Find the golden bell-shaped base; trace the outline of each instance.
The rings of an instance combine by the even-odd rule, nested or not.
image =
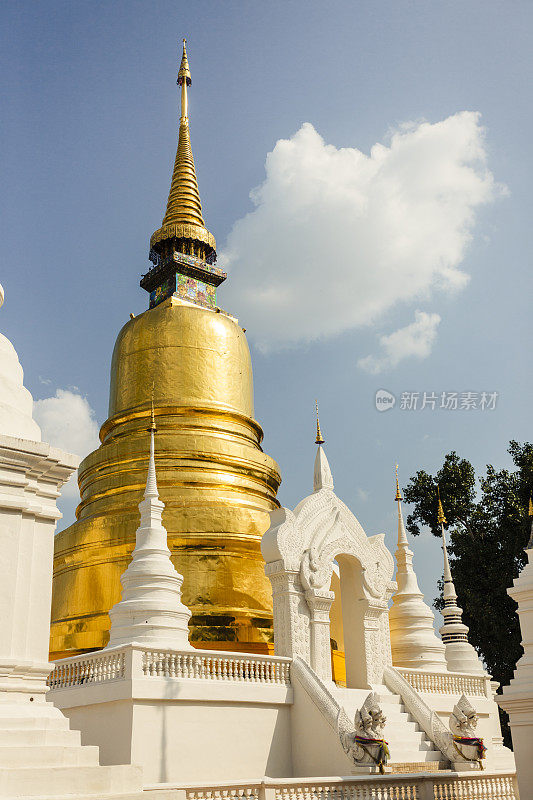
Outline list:
[[[114,350],[111,373],[110,416],[101,429],[102,445],[81,462],[79,473],[81,499],[76,522],[56,536],[52,614],[51,655],[53,659],[103,647],[108,642],[109,610],[120,598],[120,577],[129,563],[139,521],[138,505],[144,492],[149,452],[149,423],[153,390],[157,429],[156,466],[160,496],[165,505],[163,520],[174,565],[184,577],[182,600],[191,610],[191,642],[205,646],[267,652],[272,638],[272,597],[260,550],[260,538],[269,525],[268,512],[277,506],[276,495],[280,480],[277,464],[259,448],[263,432],[253,418],[253,390],[250,354],[244,333],[233,318],[173,298],[129,321],[120,332]]]

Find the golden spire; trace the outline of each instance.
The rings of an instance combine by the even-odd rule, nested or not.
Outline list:
[[[398,464],[396,464],[396,492],[395,501],[402,501],[402,496],[400,491],[398,475]]]
[[[151,432],[155,433],[156,429],[155,419],[154,408],[153,399],[152,401],[151,408],[151,412],[149,432]]]
[[[326,443],[322,436],[320,426],[319,420],[318,403],[319,402],[315,401],[316,413],[316,437],[315,444],[320,445]]]
[[[216,243],[214,237],[205,227],[189,133],[188,104],[187,88],[191,85],[191,76],[186,49],[186,40],[183,39],[183,52],[177,82],[181,89],[181,111],[178,144],[166,210],[161,227],[151,236],[150,245],[163,255],[165,241],[174,239],[188,240],[192,247],[193,254],[206,259],[216,253]]]
[[[192,82],[191,77],[190,69],[189,67],[186,49],[186,40],[184,37],[183,42],[183,47],[182,58],[180,66],[178,73],[177,84],[182,86],[185,81],[186,86],[190,86]],[[183,115],[183,103],[182,105],[182,117]],[[186,112],[184,116],[187,116]]]
[[[530,495],[529,501],[528,514],[529,517],[533,517],[533,499]]]
[[[155,382],[152,382],[151,401],[151,407],[150,426],[147,430],[151,433],[155,433],[156,429],[154,409],[154,396]]]
[[[439,487],[437,487],[438,499],[438,511],[437,520],[438,524],[444,525],[448,523],[447,522],[444,513],[440,496],[440,492]]]

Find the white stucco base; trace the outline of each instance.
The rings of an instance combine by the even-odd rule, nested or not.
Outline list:
[[[292,775],[290,712],[292,701],[292,689],[288,687],[203,681],[151,678],[98,684],[51,692],[54,701],[68,718],[72,727],[82,730],[82,744],[98,744],[102,764],[134,763],[142,766],[145,785],[160,783],[206,781],[241,780],[256,776],[278,777]]]
[[[50,681],[52,688],[48,696],[69,719],[72,727],[81,730],[83,745],[98,745],[102,764],[132,763],[143,767],[145,787],[157,784],[212,784],[235,781],[331,775],[350,775],[357,766],[344,751],[337,727],[341,707],[352,720],[368,694],[368,689],[345,689],[320,678],[303,660],[201,650],[163,651],[135,644],[56,662]],[[487,745],[487,769],[502,772],[514,772],[513,754],[502,746],[497,708],[493,700],[493,687],[487,677],[405,670],[406,680],[431,686],[433,691],[415,693],[415,708],[405,705],[402,696],[385,685],[374,685],[387,720],[384,734],[390,745],[390,763],[419,765],[440,762],[447,767],[450,759],[419,721],[416,703],[422,702],[428,710],[435,711],[446,729],[449,716],[462,693],[466,692],[479,717],[478,731]]]

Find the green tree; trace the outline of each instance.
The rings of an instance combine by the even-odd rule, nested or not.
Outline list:
[[[403,492],[405,501],[415,507],[407,520],[407,528],[414,537],[421,533],[421,526],[427,526],[435,536],[440,536],[440,527],[437,523],[437,486],[439,487],[446,517],[451,569],[465,624],[470,628],[469,640],[482,658],[490,674],[503,686],[510,682],[518,659],[522,653],[520,629],[515,603],[506,592],[527,562],[524,549],[530,537],[531,520],[528,516],[528,507],[533,487],[533,444],[511,441],[508,450],[516,469],[510,471],[487,466],[485,475],[479,478],[479,488],[473,465],[453,452],[446,455],[442,468],[433,476],[422,470],[417,472]],[[510,744],[510,736],[506,718],[502,719],[506,743]],[[434,606],[441,610],[442,596],[435,600]]]

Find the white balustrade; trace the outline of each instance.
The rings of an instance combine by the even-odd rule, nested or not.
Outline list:
[[[270,685],[290,685],[290,658],[211,651],[161,651],[138,645],[131,645],[116,650],[96,652],[58,661],[48,679],[48,685],[51,690],[65,689],[82,685],[101,683],[125,678],[127,674],[134,678],[147,677],[242,682]],[[134,653],[140,653],[139,660],[134,659]]]
[[[66,688],[83,685],[90,683],[100,683],[125,678],[125,651],[107,653],[97,652],[93,654],[63,660],[57,663],[48,678],[47,683],[50,689]]]
[[[485,697],[490,690],[487,686],[489,679],[482,676],[469,675],[456,673],[436,673],[418,670],[412,670],[396,667],[397,670],[416,691],[442,694],[476,696]]]
[[[143,647],[142,671],[144,676],[158,676],[168,678],[232,681],[242,681],[254,683],[284,685],[290,685],[290,658],[284,658],[231,653],[188,651],[180,652],[151,650]]]
[[[519,800],[515,776],[507,774],[490,774],[474,776],[458,776],[450,773],[432,774],[421,774],[345,779],[341,778],[279,779],[267,779],[255,784],[225,783],[217,786],[173,787],[182,789],[187,800],[425,800],[430,797],[436,800],[500,800]]]

